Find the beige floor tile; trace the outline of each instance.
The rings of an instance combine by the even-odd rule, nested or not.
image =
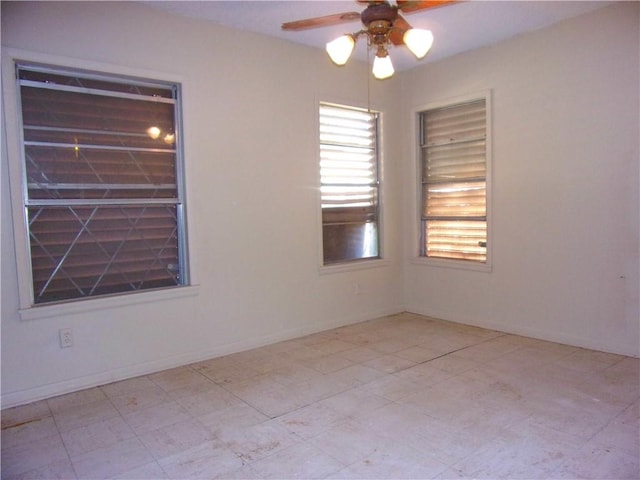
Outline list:
[[[146,449],[139,439],[132,438],[101,449],[96,450],[71,458],[75,470],[79,479],[106,479],[120,475],[137,468],[148,464],[154,461],[153,457]]]
[[[168,370],[149,375],[149,379],[165,391],[168,392],[184,388],[197,386],[202,384],[206,384],[210,383],[210,380],[200,373],[193,369],[187,366]]]
[[[329,354],[333,354],[347,351],[354,348],[355,346],[354,344],[340,340],[334,339],[329,339],[317,344],[311,347],[317,350],[325,355]]]
[[[36,418],[26,421],[12,424],[2,427],[1,440],[2,449],[9,448],[58,435],[58,430],[52,416],[44,416],[46,417]]]
[[[291,432],[304,439],[311,438],[320,434],[332,427],[335,424],[344,422],[347,418],[347,416],[322,403],[315,403],[305,407],[301,408],[273,420],[274,423],[281,425]]]
[[[140,390],[155,387],[155,384],[146,376],[142,376],[116,382],[99,387],[109,398],[118,397],[131,394]]]
[[[425,385],[400,378],[394,375],[389,375],[376,380],[375,380],[362,386],[361,388],[367,391],[391,401],[396,401],[406,397],[423,391],[426,387]]]
[[[138,437],[157,460],[176,454],[205,443],[215,441],[215,436],[212,431],[197,420],[187,420],[148,432]]]
[[[383,355],[372,360],[365,362],[363,365],[374,369],[384,373],[390,374],[416,366],[416,362],[394,355],[389,354],[387,355]]]
[[[494,359],[518,349],[520,346],[506,340],[502,337],[498,337],[458,350],[455,354],[456,356],[483,363]]]
[[[5,471],[1,472],[3,473],[2,478],[5,480],[68,480],[77,478],[71,462],[68,458],[63,458],[65,459],[56,460],[46,465],[14,476],[12,475],[5,475]]]
[[[327,375],[327,376],[339,382],[345,383],[352,387],[354,387],[362,385],[383,377],[387,375],[386,373],[371,367],[363,365],[357,364],[352,366],[345,368]]]
[[[362,346],[358,346],[358,347],[343,351],[339,355],[343,358],[349,361],[356,363],[363,363],[377,358],[384,354],[369,347]]]
[[[612,420],[590,440],[596,444],[601,445],[612,450],[619,450],[627,453],[631,455],[640,456],[640,428],[639,405],[636,403],[629,407],[619,415]]]
[[[92,403],[84,404],[68,409],[62,411],[58,413],[54,413],[54,418],[59,431],[63,433],[67,431],[85,426],[101,421],[110,419],[119,416],[119,413],[110,401],[106,399],[97,401]]]
[[[354,418],[358,418],[369,415],[373,412],[386,405],[391,402],[389,400],[374,394],[363,388],[354,388],[328,398],[319,402],[319,405],[325,406],[346,417]]]
[[[277,384],[266,387],[245,389],[238,391],[232,391],[236,396],[263,414],[273,418],[287,413],[297,409],[304,405],[299,396],[295,395],[295,391],[290,387]]]
[[[52,413],[55,414],[78,407],[104,400],[107,398],[103,391],[99,388],[92,388],[48,399],[47,402]]]
[[[123,418],[136,434],[140,435],[152,431],[183,421],[191,419],[191,417],[185,409],[176,402],[169,402],[154,406],[124,415]]]
[[[259,478],[270,479],[318,479],[323,478],[344,468],[345,466],[318,448],[308,443],[299,443],[253,463],[251,466],[254,471],[259,472]]]
[[[317,447],[346,466],[362,460],[376,451],[384,450],[395,441],[393,439],[366,426],[359,422],[353,421],[348,421],[343,423],[334,425],[323,433],[308,440],[309,443]]]
[[[2,478],[17,477],[31,471],[45,471],[53,464],[57,465],[68,458],[65,448],[60,435],[55,435],[38,440],[8,448],[2,447],[1,458]]]
[[[1,423],[2,429],[12,426],[15,426],[52,415],[46,399],[41,401],[35,402],[20,406],[2,410],[1,415]]]
[[[442,382],[454,376],[454,374],[443,370],[432,364],[432,362],[428,362],[397,372],[393,375],[394,377],[409,381],[421,386],[432,386]]]
[[[230,430],[225,430],[219,434],[219,438],[225,447],[235,453],[235,455],[245,463],[251,463],[271,455],[283,449],[301,442],[301,439],[278,422],[274,420],[252,426]]]
[[[289,386],[294,386],[303,383],[312,381],[321,377],[323,375],[317,371],[298,363],[274,370],[270,374],[270,378],[282,385]]]
[[[517,433],[503,434],[471,456],[454,465],[455,469],[461,473],[473,478],[527,479],[538,478],[547,478],[551,472],[557,469],[566,456],[574,452],[574,445],[570,443],[566,444],[560,441],[550,442],[542,441],[538,438]]]
[[[216,385],[214,389],[209,389],[204,392],[189,396],[187,395],[181,396],[175,400],[181,406],[191,415],[195,417],[203,416],[207,414],[228,408],[232,406],[241,404],[243,402],[233,394]]]
[[[217,366],[213,367],[208,365],[194,366],[197,371],[217,384],[226,385],[241,382],[259,375],[259,372],[256,371],[243,364],[232,363],[222,366]]]
[[[130,414],[158,405],[171,401],[171,396],[165,391],[157,385],[153,385],[139,389],[120,396],[111,397],[111,402],[122,415]]]
[[[167,392],[167,394],[171,399],[176,400],[187,397],[191,396],[195,396],[208,393],[214,390],[218,390],[223,387],[221,387],[217,384],[211,380],[207,379],[206,383],[199,383],[183,387]]]
[[[158,462],[164,471],[170,479],[203,479],[228,478],[229,473],[237,470],[244,464],[240,457],[217,441],[202,444],[187,450],[162,459]]]
[[[262,423],[271,418],[267,416],[245,403],[236,405],[198,417],[197,420],[215,434],[217,435],[226,430],[232,430],[251,426]]]
[[[571,478],[594,479],[637,480],[640,476],[640,458],[637,453],[631,455],[624,451],[599,444],[595,442],[589,442],[572,456],[564,461],[549,477],[556,478]]]
[[[426,362],[437,358],[445,354],[443,351],[421,346],[414,346],[394,353],[395,356],[409,360],[417,364]]]
[[[396,443],[383,450],[378,450],[372,453],[365,458],[326,478],[354,478],[377,479],[424,479],[433,478],[448,467],[432,457],[409,446]]]
[[[393,338],[386,337],[385,339],[371,344],[367,347],[383,354],[392,354],[399,351],[412,347],[417,344],[409,338],[405,339],[401,339]]]
[[[124,421],[120,416],[118,416],[72,429],[62,433],[62,437],[67,450],[70,456],[78,456],[101,448],[105,448],[117,443],[131,438],[135,436],[134,432]]]
[[[114,477],[114,480],[163,480],[169,478],[157,462],[152,462],[120,474]]]
[[[333,354],[308,360],[302,362],[305,366],[323,374],[331,373],[353,365],[357,362],[354,362],[337,354]]]
[[[303,383],[298,385],[293,393],[301,406],[305,406],[332,396],[350,389],[355,384],[361,383],[353,379],[345,378],[339,376],[340,370],[323,376],[308,382]]]
[[[603,370],[614,365],[624,359],[623,356],[597,351],[583,349],[579,349],[568,355],[566,355],[554,362],[555,365],[564,366],[571,369],[580,371],[593,372]]]

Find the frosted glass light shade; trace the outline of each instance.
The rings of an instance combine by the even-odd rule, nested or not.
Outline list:
[[[326,51],[333,62],[337,65],[342,66],[348,61],[354,49],[355,41],[351,35],[343,35],[326,44]]]
[[[432,32],[430,30],[418,29],[409,29],[404,33],[403,40],[405,44],[409,49],[418,59],[422,59],[427,54],[431,47],[434,40]]]
[[[380,79],[385,79],[391,77],[394,73],[394,69],[390,58],[388,54],[382,57],[376,55],[373,64],[372,72],[375,78]]]

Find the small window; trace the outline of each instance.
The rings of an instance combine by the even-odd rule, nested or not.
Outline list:
[[[487,117],[486,98],[428,110],[419,113],[420,133],[420,153],[422,195],[421,210],[421,255],[425,257],[461,260],[483,263],[487,263]]]
[[[378,113],[355,108],[322,103],[320,107],[320,162],[321,196],[323,243],[323,264],[328,265],[365,259],[379,258],[379,188],[378,165]]]
[[[41,304],[136,291],[185,285],[187,281],[181,160],[179,144],[179,85],[27,64],[17,64],[17,77],[20,99],[23,154],[24,208],[28,232],[33,303]]]

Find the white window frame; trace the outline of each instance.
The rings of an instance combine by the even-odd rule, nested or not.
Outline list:
[[[8,163],[9,177],[8,182],[10,193],[12,216],[11,226],[13,230],[19,304],[19,315],[22,320],[31,320],[152,302],[176,299],[197,295],[199,290],[192,254],[186,256],[186,267],[189,272],[189,280],[185,285],[162,289],[144,290],[106,296],[88,297],[61,303],[47,303],[34,305],[31,279],[28,228],[24,211],[23,183],[24,179],[24,164],[21,139],[20,100],[15,74],[15,64],[21,62],[49,65],[72,70],[97,71],[124,77],[158,79],[164,81],[183,85],[183,79],[174,74],[138,69],[133,69],[115,65],[81,60],[12,48],[2,47],[2,94],[6,143],[2,153]],[[185,193],[183,201],[186,206],[188,202],[186,172],[180,171],[181,180]],[[184,244],[188,252],[192,252],[189,237],[185,234]],[[187,229],[188,219],[185,215],[185,232]],[[184,159],[184,142],[182,142],[182,154]]]
[[[490,89],[482,91],[445,99],[439,100],[412,108],[412,123],[413,127],[412,138],[415,146],[414,153],[414,177],[415,193],[413,205],[414,212],[413,217],[412,243],[416,246],[412,260],[412,264],[426,266],[459,269],[483,272],[491,272],[493,255],[492,228],[492,103],[492,93]],[[477,262],[468,260],[426,257],[421,255],[422,247],[421,243],[423,235],[421,234],[422,214],[422,193],[421,170],[420,123],[420,114],[426,111],[470,102],[484,99],[486,108],[486,217],[487,239],[486,262]]]
[[[384,168],[384,114],[382,110],[373,106],[363,105],[359,102],[342,98],[329,98],[324,97],[316,97],[314,103],[314,110],[316,115],[315,132],[317,158],[316,162],[317,172],[317,219],[316,223],[318,230],[317,238],[318,242],[318,272],[322,275],[354,271],[388,266],[390,262],[386,259],[385,250],[385,244],[384,199],[385,195]],[[378,188],[378,204],[377,208],[378,214],[378,257],[360,259],[330,264],[324,264],[322,212],[320,169],[320,143],[319,134],[320,124],[319,107],[323,104],[333,105],[348,108],[359,109],[365,111],[370,110],[378,114],[377,136]]]

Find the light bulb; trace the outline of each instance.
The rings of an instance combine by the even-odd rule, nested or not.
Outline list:
[[[355,41],[352,35],[347,34],[337,38],[334,40],[326,44],[326,50],[331,60],[337,65],[341,66],[346,64],[354,49]]]
[[[379,57],[380,53],[376,54],[373,64],[372,72],[375,78],[382,80],[391,77],[394,73],[394,69],[390,58],[387,52],[383,52],[386,54],[384,56],[380,56]]]
[[[164,136],[163,140],[165,143],[170,145],[174,143],[175,139],[175,134],[173,133],[168,133]]]
[[[403,41],[408,48],[418,59],[422,59],[427,54],[431,47],[434,40],[432,32],[430,30],[416,29],[408,29],[403,36]]]
[[[160,128],[156,126],[152,126],[146,130],[147,135],[154,140],[160,137],[161,132]]]

